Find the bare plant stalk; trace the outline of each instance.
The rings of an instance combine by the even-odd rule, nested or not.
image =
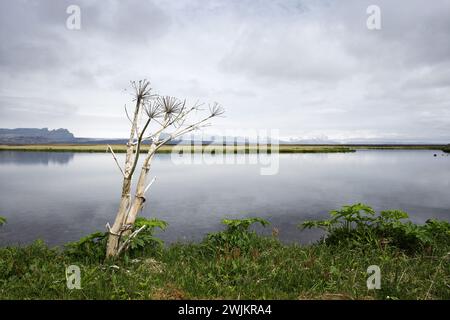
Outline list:
[[[121,235],[127,212],[130,205],[131,193],[131,188],[133,163],[137,162],[139,155],[139,150],[137,150],[137,145],[134,143],[137,136],[138,125],[140,112],[143,107],[144,102],[150,98],[150,89],[148,81],[144,80],[137,83],[132,82],[136,101],[133,119],[130,119],[132,125],[131,126],[130,136],[127,144],[127,148],[125,160],[125,167],[123,171],[123,177],[121,197],[114,224],[109,230],[109,235],[107,245],[107,249],[106,256],[110,257],[116,254],[120,244]],[[114,154],[111,149],[114,158]]]
[[[152,161],[158,149],[170,141],[192,131],[209,125],[208,120],[224,113],[222,107],[216,103],[210,107],[210,114],[202,119],[190,123],[186,123],[193,112],[199,110],[198,104],[188,108],[185,102],[172,97],[159,97],[155,100],[150,93],[149,81],[132,82],[135,93],[136,102],[133,119],[127,116],[131,123],[131,130],[127,148],[124,171],[119,164],[111,147],[110,150],[123,175],[122,193],[116,218],[113,225],[109,230],[109,234],[106,252],[106,257],[115,257],[125,250],[132,234],[131,231],[136,219],[146,200],[145,195],[154,179],[147,185],[147,178],[150,171]],[[131,182],[136,169],[142,143],[147,140],[152,141],[143,163],[137,183],[134,198],[131,202]],[[158,125],[153,133],[146,136],[145,133],[152,119]],[[146,118],[144,126],[140,129],[138,128],[145,108]],[[172,132],[163,139],[159,139],[164,132],[172,127]]]

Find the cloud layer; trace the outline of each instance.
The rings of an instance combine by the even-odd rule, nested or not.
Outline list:
[[[381,139],[399,141],[450,142],[450,1],[300,1],[284,0],[148,1],[131,0],[79,1],[48,1],[2,0],[0,4],[0,127],[66,127],[78,136],[103,137],[124,137],[128,131],[128,124],[123,112],[123,106],[131,98],[124,90],[131,79],[149,78],[156,92],[195,100],[220,102],[227,108],[227,117],[220,120],[211,134],[226,129],[279,129],[282,137],[327,137],[334,140],[357,139]],[[75,3],[81,7],[81,30],[66,29],[66,7]],[[367,6],[377,4],[381,10],[381,30],[369,30],[366,26]]]

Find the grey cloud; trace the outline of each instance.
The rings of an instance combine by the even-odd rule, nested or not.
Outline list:
[[[69,125],[73,116],[76,115],[77,107],[70,104],[59,101],[37,97],[2,96],[0,96],[0,117],[2,120],[2,127],[28,127],[30,123],[36,123],[35,127],[61,127],[65,125]]]
[[[21,117],[25,114],[33,115],[40,114],[48,115],[65,116],[69,116],[76,113],[77,107],[71,104],[55,100],[36,97],[5,96],[0,96],[0,103],[4,108],[0,109],[0,114],[4,119],[8,115],[10,110],[14,110],[17,112],[22,113]]]
[[[113,0],[93,2],[84,0],[75,2],[71,0],[53,1],[48,0],[36,1],[25,1],[2,1],[0,9],[0,34],[2,40],[0,46],[0,67],[5,71],[12,72],[20,70],[24,72],[32,72],[36,70],[46,70],[53,68],[70,68],[74,61],[84,61],[85,57],[79,54],[81,46],[89,44],[90,37],[108,44],[112,51],[128,50],[130,45],[137,46],[147,43],[150,39],[155,40],[167,31],[170,25],[170,17],[166,15],[164,11],[152,3],[135,0],[121,1]],[[68,16],[66,12],[67,6],[77,4],[81,9],[81,31],[71,31],[66,28],[66,20]],[[87,50],[91,48],[81,48],[82,51]]]
[[[232,52],[223,59],[221,69],[226,72],[243,73],[254,79],[261,77],[278,80],[297,81],[302,80],[326,82],[340,80],[352,75],[357,72],[357,62],[340,44],[334,41],[324,42],[318,41],[324,34],[314,26],[310,28],[290,28],[290,26],[282,25],[274,28],[274,26],[266,27],[261,26],[247,33],[243,34],[236,44]]]
[[[448,15],[450,11],[450,2],[437,1],[438,4],[428,5],[423,1],[410,1],[400,5],[391,1],[378,1],[377,4],[381,7],[382,31],[371,31],[366,28],[366,9],[374,1],[347,1],[317,8],[317,15],[298,16],[297,12],[285,12],[283,19],[267,24],[254,26],[252,30],[243,33],[236,41],[232,50],[224,58],[221,66],[224,71],[244,74],[254,79],[261,77],[268,77],[282,81],[297,81],[303,79],[310,81],[335,81],[344,80],[359,73],[377,73],[381,69],[404,71],[404,69],[438,64],[450,61],[450,41],[448,41],[450,26]],[[308,14],[312,10],[305,10]]]
[[[230,0],[142,1],[138,0],[70,1],[0,0],[0,113],[3,126],[65,126],[80,135],[121,137],[126,134],[127,121],[121,121],[123,106],[129,97],[122,91],[133,78],[149,77],[157,93],[185,96],[190,100],[221,101],[227,109],[227,117],[219,122],[219,128],[280,128],[282,135],[307,136],[325,135],[331,138],[398,137],[449,138],[450,82],[450,2],[441,0],[375,1],[382,9],[382,30],[372,32],[366,28],[366,7],[374,2],[369,0],[327,1],[297,0]],[[67,31],[65,10],[69,4],[79,4],[82,10],[82,30]],[[102,127],[96,128],[94,123],[103,117],[107,118]]]

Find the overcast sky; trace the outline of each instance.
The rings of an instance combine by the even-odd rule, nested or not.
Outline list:
[[[126,137],[129,123],[123,113],[123,105],[130,102],[130,96],[125,90],[131,80],[149,78],[156,93],[206,102],[218,101],[227,109],[226,117],[218,120],[210,132],[219,133],[226,129],[279,129],[282,137],[345,139],[381,139],[450,142],[450,1],[438,0],[372,1],[230,0],[208,1],[192,0],[50,1],[0,0],[0,128],[31,127],[67,128],[79,137]],[[71,3],[81,7],[81,30],[69,30],[66,26],[66,9]],[[381,30],[368,30],[366,8],[373,3],[381,8]]]

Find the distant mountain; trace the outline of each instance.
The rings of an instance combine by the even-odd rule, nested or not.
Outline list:
[[[17,128],[13,129],[0,129],[0,144],[33,144],[66,142],[73,142],[77,140],[72,133],[66,129],[60,128],[61,129],[50,130],[47,128],[37,129],[39,128]]]
[[[62,128],[51,130],[47,128],[24,128],[8,129],[0,128],[0,144],[8,144],[12,145],[23,144],[88,144],[126,144],[129,139],[121,138],[83,138],[75,137],[69,130]],[[332,140],[327,137],[320,137],[304,138],[297,137],[293,138],[272,139],[272,143],[287,144],[336,145],[334,144],[363,145],[379,145],[426,144],[447,144],[449,140],[435,141],[428,141],[421,139],[404,139],[400,141],[392,139],[360,139]],[[268,143],[267,139],[259,139],[235,136],[222,136],[214,135],[210,136],[196,135],[191,135],[173,140],[168,144],[189,144],[193,143],[212,144],[224,144],[222,143],[242,145],[245,144]],[[169,136],[163,133],[160,138],[164,139]],[[150,144],[149,140],[143,143]]]
[[[49,128],[22,128],[8,129],[0,128],[0,144],[8,144],[12,145],[23,144],[61,144],[65,143],[76,144],[126,144],[129,139],[113,138],[77,138],[68,130],[63,128],[52,130],[47,129]],[[162,134],[161,137],[163,139],[167,137],[167,134]],[[175,140],[171,143],[178,143],[180,140]],[[147,141],[143,143],[150,143]]]

